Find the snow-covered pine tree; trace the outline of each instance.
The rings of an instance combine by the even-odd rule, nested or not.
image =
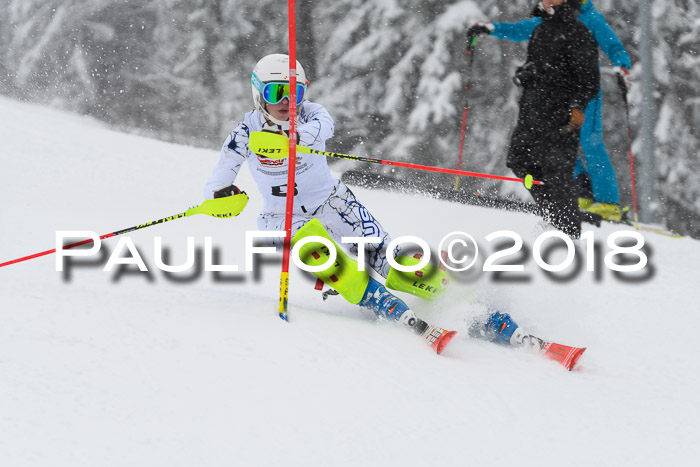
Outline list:
[[[700,236],[700,132],[700,22],[700,5],[697,1],[679,0],[668,1],[656,0],[654,4],[655,35],[658,39],[658,45],[654,52],[655,72],[657,87],[656,163],[657,187],[661,203],[659,217],[668,221],[668,226]]]
[[[342,124],[337,140],[343,150],[432,165],[456,166],[458,149],[462,99],[466,80],[464,73],[466,42],[465,31],[472,22],[486,17],[474,1],[451,2],[410,0],[376,1],[345,0],[327,5],[323,11],[328,38],[321,46],[319,69],[324,78],[318,85],[320,98]],[[451,182],[451,177],[431,175],[419,172],[401,172],[398,176],[416,181],[425,186]],[[473,158],[465,166],[475,168],[479,162]],[[491,159],[484,154],[480,157],[482,162]]]
[[[136,127],[146,122],[140,107],[145,98],[144,91],[132,77],[149,64],[148,59],[155,50],[150,35],[154,18],[153,8],[139,2],[114,2],[106,0],[67,0],[59,2],[48,2],[36,0],[11,0],[6,3],[6,13],[1,20],[4,44],[3,66],[8,72],[7,78],[15,96],[24,99],[37,100],[98,117],[111,123]]]
[[[682,0],[653,0],[654,42],[654,103],[656,112],[655,153],[656,193],[659,201],[655,213],[658,220],[666,222],[675,230],[700,236],[700,160],[697,156],[700,145],[698,134],[700,123],[700,29],[697,22],[700,12],[700,7],[697,2]],[[611,0],[595,0],[596,8],[605,14],[608,21],[625,45],[632,59],[632,87],[629,94],[634,153],[638,171],[641,167],[640,105],[642,100],[640,81],[641,71],[639,43],[640,39],[638,5],[631,2],[619,2]],[[609,71],[610,62],[601,54],[604,100],[605,138],[619,180],[623,204],[632,204],[625,116],[620,94],[614,77]]]

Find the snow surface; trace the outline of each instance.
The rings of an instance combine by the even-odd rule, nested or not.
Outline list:
[[[252,197],[241,216],[226,221],[197,215],[129,233],[151,272],[103,272],[104,261],[72,268],[68,278],[55,270],[54,254],[0,268],[0,463],[4,466],[178,466],[285,465],[289,466],[460,465],[692,465],[697,454],[699,392],[697,355],[699,242],[645,234],[650,249],[650,279],[636,283],[624,282],[599,266],[599,273],[580,271],[570,280],[557,283],[537,270],[531,256],[525,261],[527,281],[495,282],[492,274],[481,273],[479,280],[456,280],[446,295],[431,303],[403,296],[424,320],[460,331],[441,357],[436,355],[416,336],[389,323],[380,322],[337,296],[324,303],[310,279],[292,269],[289,324],[276,317],[280,261],[272,255],[258,269],[258,273],[202,273],[180,282],[155,268],[153,238],[159,235],[172,251],[171,264],[183,263],[188,235],[201,249],[206,235],[221,252],[219,263],[244,265],[244,232],[256,229],[255,219],[262,203],[246,168],[237,181]],[[92,230],[100,235],[175,214],[201,202],[201,189],[217,159],[219,151],[196,149],[113,132],[88,119],[0,98],[1,195],[0,262],[53,248],[56,230]],[[434,199],[357,188],[355,192],[394,236],[417,235],[436,247],[441,237],[457,229],[471,233],[487,253],[494,250],[483,237],[502,228],[519,232],[530,251],[538,230],[537,217],[448,203]],[[589,347],[573,373],[536,355],[466,337],[466,323],[484,310],[484,302],[508,311],[530,332],[561,343]],[[592,229],[605,250],[604,239],[621,226]],[[113,251],[119,237],[102,242],[106,252]]]

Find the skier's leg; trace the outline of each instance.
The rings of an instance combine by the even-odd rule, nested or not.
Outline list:
[[[473,322],[469,329],[469,336],[481,338],[503,345],[520,346],[539,346],[541,340],[525,332],[512,318],[508,313],[504,313],[497,311],[491,311],[484,321]]]
[[[430,324],[417,318],[415,314],[403,301],[386,290],[384,286],[373,278],[365,271],[359,271],[357,263],[346,255],[330,237],[321,224],[318,219],[312,219],[298,231],[292,241],[295,243],[305,237],[316,236],[327,238],[335,248],[337,253],[336,261],[329,267],[323,271],[313,272],[317,277],[333,287],[345,298],[352,303],[371,309],[376,316],[408,326],[415,333],[421,335],[430,346],[439,354],[456,333]],[[300,248],[299,255],[304,263],[314,266],[326,264],[329,258],[329,248],[321,242],[309,242]]]
[[[587,171],[590,177],[595,202],[619,205],[619,188],[617,178],[604,142],[602,114],[602,96],[600,92],[597,97],[591,100],[586,108],[584,122],[580,132],[581,146],[586,157]]]
[[[442,292],[447,283],[446,272],[429,264],[422,269],[420,276],[412,275],[409,281],[401,272],[392,269],[386,258],[386,248],[392,239],[379,223],[344,184],[340,183],[334,192],[325,203],[306,216],[294,215],[292,222],[292,235],[294,236],[313,218],[318,219],[323,230],[321,236],[327,236],[331,240],[338,244],[343,236],[349,237],[375,236],[383,239],[378,243],[367,245],[365,259],[381,276],[388,277],[387,287],[424,298],[433,298]],[[262,230],[284,230],[284,214],[262,213],[258,218],[258,227]],[[366,286],[366,282],[359,286],[355,284],[350,288],[361,295],[350,299],[347,294],[343,296],[353,303],[358,303]],[[418,260],[408,257],[400,256],[395,258],[400,264],[411,265]],[[283,246],[283,238],[270,238],[267,242],[281,250]],[[343,244],[350,252],[357,253],[357,244]],[[343,286],[333,281],[329,282],[321,278],[325,282],[342,294],[338,288]],[[397,255],[401,250],[397,247],[392,254]],[[338,253],[346,256],[341,248],[337,248]],[[309,232],[312,227],[307,227],[304,232]],[[348,257],[348,261],[356,262]],[[342,276],[347,279],[348,274]]]
[[[545,192],[540,203],[544,212],[543,217],[555,227],[574,239],[579,238],[581,231],[581,218],[578,207],[578,199],[574,194],[574,186],[570,171],[562,171],[556,170],[542,177],[546,185]]]
[[[388,233],[364,205],[358,201],[350,189],[340,182],[334,192],[325,203],[316,210],[314,216],[319,219],[336,242],[340,243],[342,237],[377,237],[382,240],[377,243],[370,243],[365,246],[365,260],[378,274],[387,279],[386,286],[392,289],[412,294],[422,298],[431,299],[441,294],[447,283],[447,277],[446,272],[430,264],[421,269],[419,275],[405,273],[392,268],[387,259],[387,254],[391,254],[393,259],[398,263],[405,266],[412,266],[420,260],[414,258],[401,255],[401,247],[396,247],[390,252],[386,252],[391,239]],[[356,244],[340,244],[352,253],[357,254],[358,248]]]
[[[285,231],[285,214],[279,214],[275,213],[263,212],[257,217],[257,224],[260,231]],[[294,236],[306,223],[312,219],[310,216],[303,216],[295,214],[292,218],[292,236]],[[270,246],[274,246],[278,251],[282,251],[284,240],[282,237],[269,237],[265,240]]]
[[[590,206],[594,202],[594,198],[591,185],[590,175],[588,174],[581,156],[578,156],[574,170],[574,182],[577,192],[579,208],[584,209]]]
[[[544,220],[573,238],[579,238],[581,229],[581,219],[578,208],[577,198],[574,192],[574,182],[572,178],[573,164],[573,156],[569,157],[563,156],[560,160],[559,165],[541,167],[533,164],[529,166],[511,165],[511,169],[517,176],[522,178],[529,174],[536,179],[544,181],[544,185],[532,186],[530,193],[537,205]],[[552,151],[566,151],[562,146],[551,148]],[[542,162],[546,163],[547,159],[543,157]],[[541,154],[546,150],[543,147]]]
[[[409,309],[404,302],[389,292],[377,281],[370,277],[365,294],[359,305],[372,309],[377,316],[406,325],[415,333],[421,335],[430,346],[439,354],[455,335],[456,331],[450,331],[434,325],[431,325],[416,317],[413,311]]]
[[[331,236],[336,242],[340,243],[342,237],[380,237],[380,242],[365,244],[365,260],[370,267],[386,279],[391,268],[386,258],[389,253],[395,257],[401,252],[398,247],[391,252],[387,252],[386,249],[391,240],[389,234],[364,205],[360,203],[350,189],[340,181],[326,202],[313,212],[313,216],[321,221]],[[357,244],[340,244],[353,254],[358,252]]]
[[[391,293],[378,281],[369,276],[369,282],[359,305],[371,309],[375,314],[378,317],[408,325],[412,327],[416,324],[416,314],[400,299]]]
[[[530,349],[543,353],[545,357],[556,361],[565,366],[568,370],[572,370],[586,349],[585,347],[578,348],[545,341],[524,331],[512,318],[509,314],[490,310],[485,320],[472,322],[467,331],[471,337],[480,338],[503,345]]]
[[[586,174],[586,168],[583,159],[579,156],[577,159],[576,164],[574,170],[574,180],[578,179],[580,174]]]
[[[540,176],[545,185],[532,187],[531,193],[541,207],[543,218],[561,231],[573,238],[579,238],[581,229],[581,220],[578,205],[578,198],[575,188],[575,184],[572,176],[577,155],[577,149],[579,144],[578,135],[573,133],[551,135],[550,140],[542,140],[542,143],[535,148],[536,153],[540,155]]]
[[[322,271],[317,271],[313,274],[340,293],[345,299],[354,304],[371,309],[377,316],[411,326],[416,322],[415,315],[403,301],[386,290],[384,286],[376,280],[370,277],[367,271],[360,271],[357,262],[348,256],[344,252],[331,237],[318,219],[312,219],[303,226],[294,236],[292,242],[293,247],[302,239],[313,236],[325,238],[336,250],[336,259],[334,263]],[[330,256],[330,251],[328,246],[320,242],[308,242],[299,249],[299,258],[306,264],[310,266],[319,266],[327,263]]]

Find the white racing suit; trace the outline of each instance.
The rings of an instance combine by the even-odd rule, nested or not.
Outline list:
[[[391,237],[343,183],[331,175],[325,156],[313,154],[297,154],[294,206],[292,224],[292,236],[310,219],[316,218],[325,226],[329,234],[337,243],[353,253],[357,253],[357,244],[343,244],[340,237],[378,237],[382,239],[379,243],[365,245],[365,261],[383,277],[387,277],[390,267],[386,259],[386,249]],[[288,159],[272,159],[252,153],[248,146],[250,132],[270,128],[277,130],[285,130],[289,128],[268,123],[260,112],[253,110],[245,115],[244,119],[230,134],[223,145],[219,160],[204,189],[205,199],[211,199],[215,190],[233,183],[244,161],[248,161],[251,172],[264,201],[264,208],[258,219],[258,229],[273,231],[284,230],[287,186]],[[324,151],[326,140],[333,136],[334,120],[322,105],[304,101],[299,110],[297,131],[300,145]],[[273,245],[281,249],[283,238],[269,239]],[[395,257],[399,252],[397,248],[393,253]]]

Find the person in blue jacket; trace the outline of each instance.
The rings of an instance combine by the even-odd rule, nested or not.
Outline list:
[[[589,102],[584,113],[584,122],[580,132],[581,147],[586,158],[586,167],[580,158],[577,160],[574,175],[575,180],[581,176],[591,181],[592,198],[584,195],[579,198],[579,207],[609,220],[620,221],[621,215],[618,181],[603,139],[602,108],[602,87],[596,97]],[[626,79],[629,74],[630,58],[623,45],[603,16],[594,6],[591,0],[582,0],[578,20],[587,27],[602,50],[611,61],[617,73]],[[474,24],[467,32],[470,38],[479,34],[489,34],[500,39],[506,39],[518,42],[529,40],[534,30],[543,20],[539,17],[531,18],[513,23],[486,22]]]

